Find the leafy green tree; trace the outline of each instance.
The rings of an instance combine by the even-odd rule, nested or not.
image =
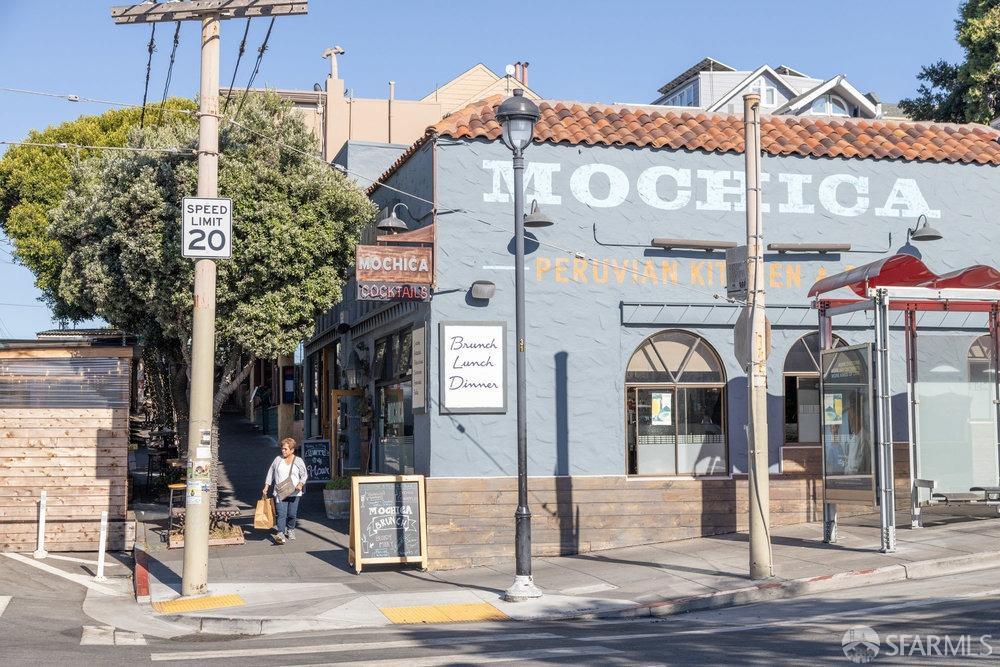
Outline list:
[[[900,100],[899,106],[911,117],[918,120],[930,120],[944,122],[974,122],[986,124],[1000,116],[1000,0],[968,0],[960,7],[960,16],[956,23],[957,42],[965,49],[965,61],[959,64],[952,64],[942,60],[922,68],[918,78],[922,83],[915,98]]]
[[[78,152],[59,148],[28,146],[13,146],[0,159],[0,227],[12,241],[15,257],[36,275],[36,284],[58,318],[77,320],[87,318],[87,313],[74,308],[59,298],[59,282],[65,259],[62,247],[48,232],[50,212],[61,203],[70,181],[69,169],[73,161],[93,155],[95,151],[82,149]],[[140,123],[140,109],[128,108],[111,110],[97,116],[86,116],[39,131],[32,130],[24,142],[52,144],[60,143],[99,146],[124,146],[132,129]],[[160,107],[149,107],[146,116],[151,125],[165,121],[195,124],[193,116],[176,113],[195,109],[194,103],[188,99],[170,98]]]
[[[255,358],[271,359],[292,352],[312,330],[315,317],[339,300],[362,226],[374,216],[374,206],[356,186],[319,159],[318,145],[297,113],[275,95],[252,94],[244,104],[239,124],[223,121],[220,138],[219,193],[233,199],[233,258],[218,262],[216,385],[214,416],[249,373]],[[181,199],[197,192],[197,164],[193,154],[198,131],[188,123],[167,123],[130,139],[150,147],[181,147],[181,153],[109,152],[73,163],[69,172],[70,184],[60,205],[52,213],[49,232],[66,256],[58,281],[60,299],[77,311],[102,317],[113,326],[139,334],[162,349],[179,370],[173,386],[177,410],[186,415],[186,392],[179,389],[189,374],[193,278],[193,262],[180,256]],[[213,457],[218,453],[213,437]]]

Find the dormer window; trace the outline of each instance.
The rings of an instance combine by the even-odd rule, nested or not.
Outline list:
[[[826,94],[814,99],[809,112],[814,115],[845,116],[852,116],[848,105],[841,97],[831,94]]]
[[[773,107],[776,105],[777,95],[776,88],[764,77],[760,77],[748,88],[749,92],[756,92],[760,97],[762,105],[766,107]]]

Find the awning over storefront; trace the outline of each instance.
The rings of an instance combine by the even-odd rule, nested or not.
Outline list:
[[[870,289],[880,287],[907,288],[922,288],[930,290],[1000,290],[1000,270],[986,265],[975,265],[939,275],[930,270],[921,259],[909,254],[897,254],[890,257],[857,267],[819,280],[809,289],[808,296],[829,305],[840,305],[854,300],[824,297],[829,293],[846,288],[863,298],[868,298]],[[987,310],[995,305],[996,299],[986,296],[981,300],[963,298],[960,303],[949,300],[946,293],[931,299],[924,297],[897,299],[891,303],[891,309],[899,310]]]

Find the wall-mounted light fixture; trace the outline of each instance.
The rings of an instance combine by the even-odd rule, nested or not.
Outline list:
[[[771,243],[766,246],[769,251],[775,251],[779,253],[811,253],[813,252],[821,254],[839,252],[850,252],[852,247],[851,244],[843,243]]]
[[[484,280],[477,280],[471,284],[470,289],[472,298],[479,299],[488,300],[492,298],[495,294],[496,285],[493,282]]]
[[[527,228],[540,228],[550,226],[554,224],[553,220],[541,211],[537,199],[532,201],[531,212],[524,217],[524,226]]]
[[[377,223],[377,229],[381,231],[395,234],[396,233],[407,231],[408,227],[396,214],[396,208],[402,206],[409,214],[409,210],[405,203],[399,202],[394,205],[390,210],[389,214]]]
[[[921,214],[918,218],[915,226],[907,231],[907,241],[918,241],[916,242],[939,240],[943,238],[943,234],[935,228],[930,225],[925,214]],[[923,224],[921,226],[921,220],[923,220]]]
[[[667,250],[683,249],[694,250],[700,250],[708,252],[718,250],[723,250],[731,248],[735,248],[738,244],[732,241],[710,240],[664,238],[654,238],[650,243],[651,246]]]

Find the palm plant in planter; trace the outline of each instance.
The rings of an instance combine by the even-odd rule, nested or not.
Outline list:
[[[330,519],[349,519],[351,491],[351,479],[348,477],[336,477],[326,483],[323,491],[326,516]]]

